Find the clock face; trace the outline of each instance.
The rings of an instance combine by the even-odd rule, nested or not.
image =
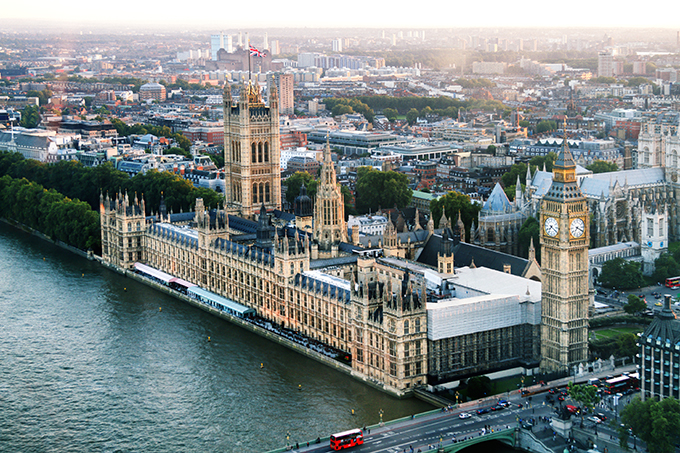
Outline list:
[[[581,237],[584,234],[585,230],[585,225],[583,220],[579,218],[576,218],[571,222],[570,227],[570,232],[572,236],[572,237],[577,238]]]
[[[559,229],[559,227],[558,223],[556,219],[552,217],[548,217],[545,221],[545,231],[547,235],[551,237],[555,237],[558,233]]]

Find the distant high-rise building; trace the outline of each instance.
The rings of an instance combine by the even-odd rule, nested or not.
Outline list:
[[[342,39],[336,39],[332,41],[332,51],[335,52],[342,52],[343,47],[342,46]]]
[[[614,64],[613,55],[608,51],[603,51],[598,54],[598,77],[614,77]]]
[[[212,60],[217,60],[217,53],[220,49],[224,48],[224,37],[223,33],[218,33],[220,34],[215,34],[211,35],[210,46],[210,54]]]
[[[242,32],[239,32],[238,35],[238,41],[237,43],[238,47],[243,47],[243,37]]]
[[[272,55],[276,55],[280,54],[280,42],[277,40],[272,40],[270,44],[270,50]]]
[[[234,49],[233,48],[233,39],[232,35],[227,35],[224,43],[226,47],[225,46],[225,50],[229,53],[233,53]]]
[[[288,74],[276,73],[268,76],[268,86],[271,93],[271,85],[275,85],[278,91],[279,99],[279,113],[285,115],[289,115],[294,113],[294,74]]]
[[[264,33],[263,44],[263,49],[267,49],[268,51],[269,47],[268,36],[267,32]]]
[[[634,61],[633,64],[633,74],[643,75],[646,74],[646,62],[642,61]]]

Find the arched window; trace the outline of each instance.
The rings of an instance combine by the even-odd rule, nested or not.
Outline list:
[[[258,145],[258,162],[263,162],[263,147],[262,142],[259,142]]]
[[[256,145],[254,141],[251,145],[251,161],[252,163],[256,163],[257,159],[256,150]]]
[[[410,321],[406,320],[404,322],[404,334],[407,335],[410,333],[409,330],[409,322]]]
[[[677,163],[678,165],[677,158],[677,153],[675,149],[674,148],[671,152],[671,159],[670,166],[673,168],[677,168]]]
[[[264,192],[265,202],[269,203],[270,201],[270,186],[269,182],[266,182],[264,188]]]
[[[253,201],[253,205],[254,204],[258,203],[258,185],[255,183],[254,182],[252,189],[253,193],[252,197]]]
[[[268,143],[266,140],[264,143],[264,162],[269,162],[269,148]]]

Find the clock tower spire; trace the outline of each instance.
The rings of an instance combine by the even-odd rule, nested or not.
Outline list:
[[[553,167],[553,180],[549,190],[543,198],[540,211],[542,230],[540,238],[542,250],[541,254],[543,281],[542,280],[541,367],[542,372],[570,372],[572,367],[586,361],[588,357],[588,264],[589,224],[588,205],[576,179],[576,165],[568,146],[565,121],[565,134],[562,147]]]

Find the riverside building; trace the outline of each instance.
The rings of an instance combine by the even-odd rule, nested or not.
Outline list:
[[[144,265],[248,308],[257,322],[273,326],[304,344],[324,345],[340,353],[337,366],[353,376],[396,395],[406,395],[416,386],[438,383],[510,368],[536,369],[539,362],[540,339],[541,273],[533,256],[527,260],[466,243],[461,221],[452,227],[443,212],[441,223],[444,229],[435,231],[431,218],[427,229],[398,233],[389,219],[383,235],[358,239],[358,227],[353,227],[351,244],[344,218],[344,205],[327,141],[315,203],[302,191],[295,203],[294,219],[281,214],[279,200],[251,196],[246,202],[245,187],[274,181],[254,171],[259,168],[267,169],[268,162],[259,160],[259,144],[276,135],[277,129],[269,129],[270,119],[278,115],[275,95],[266,109],[253,86],[241,88],[242,97],[235,106],[226,96],[225,106],[237,120],[224,120],[229,127],[227,156],[232,156],[231,179],[235,191],[227,195],[226,208],[209,210],[199,198],[192,213],[170,214],[162,202],[156,214],[147,215],[144,199],[121,194],[101,197],[102,260],[124,273]],[[240,185],[242,198],[233,197]],[[246,184],[244,174],[253,176]]]

